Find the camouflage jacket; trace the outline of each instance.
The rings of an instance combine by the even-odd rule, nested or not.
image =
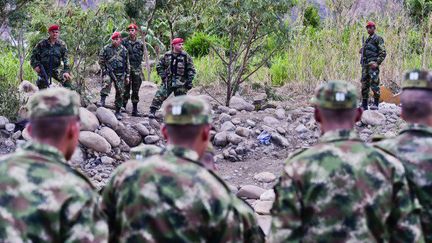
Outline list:
[[[402,164],[395,158],[362,142],[353,131],[340,130],[325,133],[318,144],[313,147],[291,157],[287,162],[284,168],[284,172],[275,188],[276,198],[272,211],[274,217],[272,238],[276,242],[285,241],[324,242],[417,242],[421,236],[418,219],[415,213],[415,208],[410,198]]]
[[[110,242],[259,242],[263,242],[263,234],[256,221],[252,210],[249,206],[232,194],[224,183],[214,174],[199,163],[197,153],[182,148],[169,146],[164,154],[152,156],[142,161],[135,160],[126,162],[117,169],[105,189],[103,195],[103,208],[108,216],[110,232]]]
[[[186,84],[191,84],[195,76],[196,72],[194,67],[192,58],[185,52],[178,54],[169,51],[162,57],[156,67],[158,75],[161,77],[162,81],[167,81],[169,86],[170,85],[173,87],[178,87],[182,86]]]
[[[376,146],[397,156],[404,164],[411,192],[418,200],[421,205],[422,209],[421,217],[422,227],[426,242],[432,242],[432,127],[428,127],[416,124],[411,124],[400,132],[399,136],[379,142]]]
[[[108,226],[98,207],[99,197],[90,183],[86,178],[68,166],[64,158],[56,148],[46,145],[35,143],[29,143],[16,153],[0,158],[0,242],[106,242],[108,238]]]
[[[130,72],[129,55],[127,49],[123,45],[119,45],[116,49],[112,44],[108,44],[100,51],[99,56],[99,64],[103,71],[107,73],[108,66],[112,68],[113,72],[118,75],[124,75],[128,77]]]
[[[136,71],[134,70],[140,71],[141,69],[141,64],[143,59],[144,49],[143,42],[137,39],[134,41],[130,40],[128,36],[127,38],[123,39],[122,44],[128,51],[129,57],[129,62],[132,70]]]
[[[373,35],[368,37],[363,45],[363,54],[362,63],[363,65],[367,65],[372,62],[376,62],[379,66],[383,62],[386,56],[386,52],[383,38],[379,36],[376,34]]]
[[[53,70],[58,69],[63,61],[63,70],[65,72],[69,72],[69,67],[68,52],[66,44],[60,39],[56,41],[54,45],[50,44],[49,38],[41,41],[36,45],[32,52],[30,60],[31,66],[34,68],[42,64],[48,74]]]

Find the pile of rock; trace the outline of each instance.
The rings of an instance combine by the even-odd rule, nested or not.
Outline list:
[[[15,124],[10,122],[9,119],[3,116],[0,116],[0,143],[1,151],[7,153],[13,152],[15,149],[17,144],[18,144],[24,141],[21,140],[22,135],[22,131],[16,131],[16,126]]]

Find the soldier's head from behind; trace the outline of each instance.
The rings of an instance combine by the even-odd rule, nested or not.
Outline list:
[[[51,88],[49,89],[45,89],[34,94],[30,99],[27,105],[29,111],[28,115],[29,119],[28,131],[33,139],[40,143],[47,144],[55,147],[61,151],[66,159],[70,159],[78,143],[80,130],[79,117],[80,97],[76,92],[63,88]]]
[[[169,145],[174,145],[190,149],[196,151],[201,158],[206,150],[210,139],[211,121],[211,110],[209,106],[206,102],[199,98],[185,95],[186,96],[177,96],[166,102],[163,107],[164,123],[162,127],[162,132]]]
[[[111,37],[112,45],[115,47],[117,47],[121,45],[122,38],[121,37],[121,33],[119,32],[114,32]]]
[[[183,46],[184,40],[181,38],[174,38],[171,43],[173,52],[176,53],[181,53],[183,50]]]
[[[362,109],[358,107],[358,96],[354,86],[344,81],[330,81],[318,87],[312,100],[312,103],[315,108],[315,119],[321,126],[321,130],[323,133],[331,130],[336,130],[345,129],[349,130],[353,128],[356,122],[361,119]]]
[[[407,72],[403,81],[402,82],[402,88],[403,90],[401,96],[402,113],[401,115],[404,120],[410,123],[416,123],[424,125],[432,126],[432,73],[428,71],[422,70],[412,70],[414,71]]]
[[[135,24],[133,23],[129,25],[127,29],[129,33],[129,35],[131,38],[135,38],[138,30],[138,26]]]
[[[375,33],[376,29],[376,24],[372,21],[368,21],[366,25],[366,29],[367,29],[369,35],[373,35]]]
[[[53,24],[54,25],[50,25],[48,29],[49,37],[51,41],[54,41],[59,39],[60,33],[60,27],[59,25]]]

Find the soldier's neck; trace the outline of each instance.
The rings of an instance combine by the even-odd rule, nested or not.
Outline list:
[[[133,41],[136,41],[137,39],[136,35],[134,36],[129,36],[129,39]]]
[[[51,45],[56,43],[57,39],[55,39],[49,38],[49,40],[48,38],[49,42]]]

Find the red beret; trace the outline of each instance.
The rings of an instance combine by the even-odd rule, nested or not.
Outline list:
[[[127,30],[132,29],[138,30],[138,26],[135,24],[133,23],[129,25],[127,29]]]
[[[49,33],[51,31],[60,30],[60,26],[55,24],[54,25],[50,25],[48,29]]]
[[[185,41],[181,38],[174,38],[171,43],[173,45],[181,43],[182,43]]]
[[[376,27],[375,23],[372,21],[368,21],[366,25],[366,27]]]
[[[111,37],[112,41],[113,40],[117,38],[121,38],[121,36],[120,32],[114,32]]]

